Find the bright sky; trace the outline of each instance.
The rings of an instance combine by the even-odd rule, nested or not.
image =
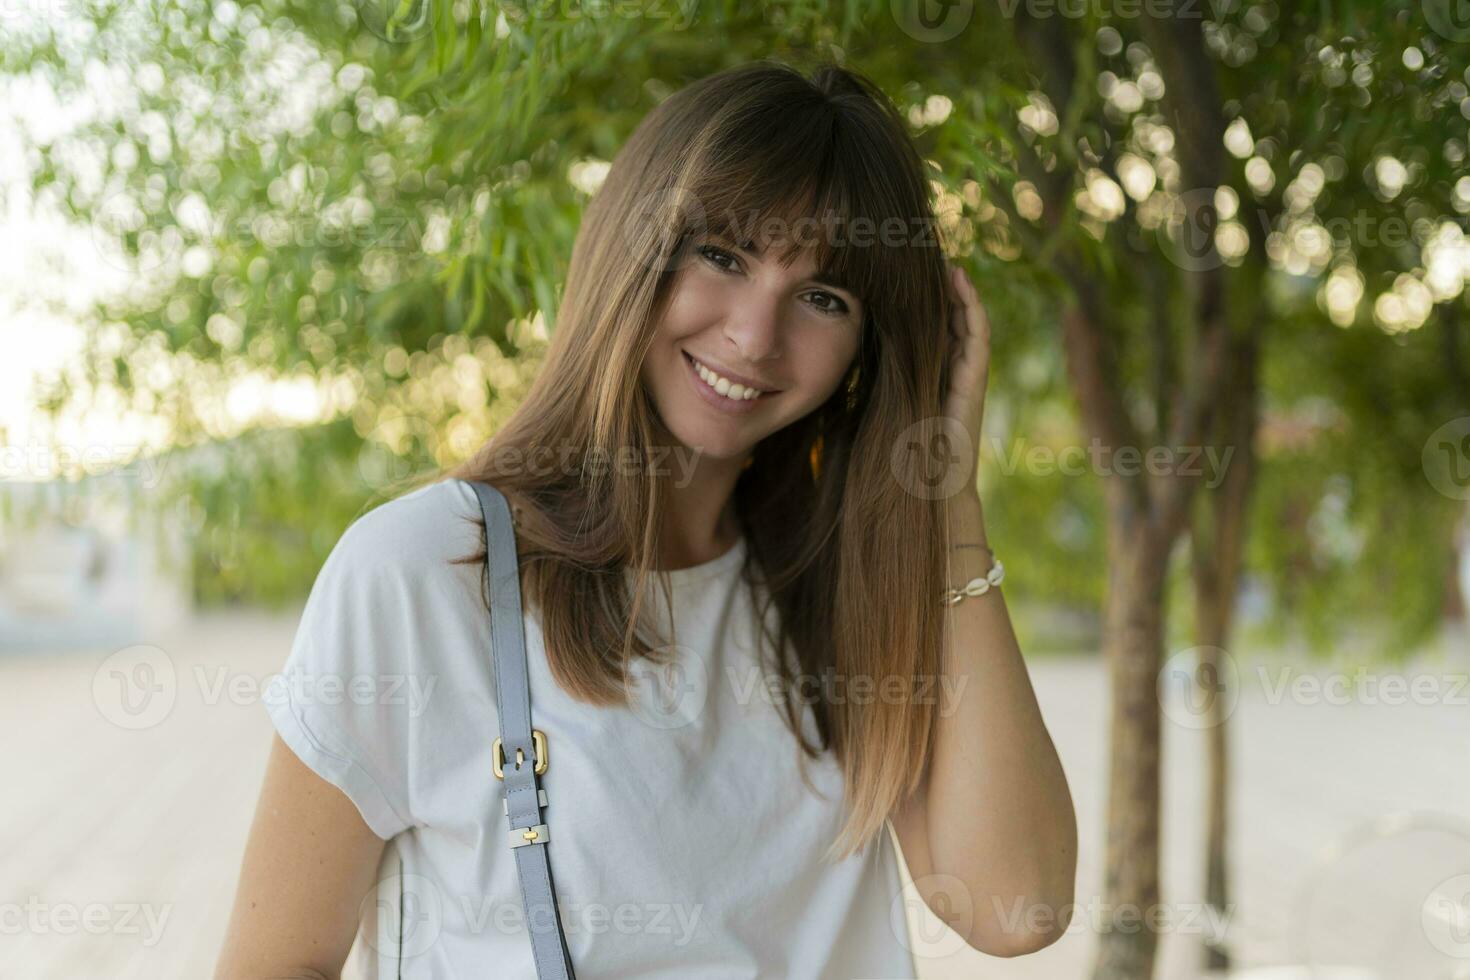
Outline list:
[[[87,70],[87,97],[59,101],[48,83],[33,77],[0,77],[0,340],[4,353],[0,364],[0,480],[43,480],[79,466],[94,474],[125,463],[145,448],[164,448],[168,433],[159,420],[127,411],[122,404],[101,404],[85,417],[76,412],[57,423],[55,449],[34,409],[40,382],[77,363],[86,339],[82,327],[98,297],[123,290],[136,274],[108,248],[107,233],[73,223],[31,197],[29,166],[18,134],[24,131],[40,142],[55,139],[96,114],[109,115],[133,100],[128,73]],[[303,391],[300,380],[280,380],[244,373],[221,384],[216,429],[240,428],[267,413],[275,420],[304,422],[320,416],[325,400],[318,391]],[[83,171],[82,181],[89,193],[99,188],[100,167],[85,167],[85,155],[80,151],[67,159]],[[13,19],[0,25],[1,31],[25,27]],[[27,12],[11,13],[23,20]]]
[[[34,88],[0,80],[0,239],[0,342],[5,354],[0,360],[0,424],[7,447],[27,444],[40,437],[32,419],[35,380],[58,369],[80,351],[82,333],[66,309],[53,313],[37,308],[48,298],[65,301],[73,311],[80,311],[106,273],[103,261],[87,236],[59,220],[37,219],[26,187],[26,166],[16,134],[19,125],[41,123],[56,106]],[[16,473],[13,461],[7,460],[0,478],[23,479],[45,475]]]
[[[5,354],[0,360],[0,424],[7,452],[0,459],[0,479],[46,479],[58,470],[59,454],[47,451],[33,408],[40,381],[75,361],[84,339],[79,323],[101,291],[118,287],[125,272],[107,263],[88,229],[80,228],[37,206],[30,196],[28,172],[32,163],[23,158],[19,132],[28,131],[33,139],[51,140],[106,107],[91,99],[58,100],[50,85],[34,76],[0,77],[0,254],[0,342]],[[125,462],[146,434],[141,424],[124,420],[119,412],[65,420],[56,434],[67,451],[86,454],[90,471]],[[11,10],[6,29],[25,32],[25,17],[65,18],[68,12],[40,6],[27,10]],[[104,85],[100,90],[125,99],[126,94]]]

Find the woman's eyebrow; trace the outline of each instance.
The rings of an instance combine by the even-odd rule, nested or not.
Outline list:
[[[856,289],[844,281],[832,269],[819,269],[806,277],[809,281],[828,289],[843,293],[860,303],[864,301]]]
[[[841,292],[862,304],[864,299],[855,288],[845,282],[830,270],[819,270],[808,277],[811,281],[829,289]]]
[[[717,239],[728,245],[746,253],[758,259],[762,257],[763,249],[754,242],[749,240],[737,242],[731,234],[721,232],[716,235]]]

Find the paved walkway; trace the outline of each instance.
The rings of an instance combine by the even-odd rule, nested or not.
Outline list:
[[[209,978],[222,935],[272,731],[257,691],[287,654],[296,621],[294,615],[212,615],[159,644],[168,661],[144,657],[116,673],[106,654],[0,658],[0,842],[0,979]],[[1470,784],[1464,756],[1470,741],[1470,691],[1443,674],[1468,669],[1464,650],[1455,668],[1437,668],[1398,704],[1391,689],[1367,687],[1346,674],[1314,695],[1309,680],[1277,697],[1281,674],[1241,664],[1241,695],[1232,718],[1236,902],[1228,931],[1243,967],[1331,960],[1376,969],[1382,978],[1470,976],[1470,909],[1435,897],[1436,884],[1470,870],[1470,837],[1420,814],[1456,815],[1470,825]],[[938,937],[918,955],[924,977],[1056,980],[1085,977],[1094,947],[1092,929],[1108,919],[1100,894],[1105,788],[1106,678],[1098,661],[1080,658],[1040,658],[1032,674],[1071,783],[1083,831],[1078,900],[1084,907],[1066,938],[1036,956],[1002,961],[961,949],[926,915],[911,924],[917,936]],[[1192,978],[1205,923],[1199,917],[1203,737],[1182,702],[1171,699],[1165,746],[1166,812],[1163,870],[1171,929],[1163,936],[1160,979]],[[1330,847],[1378,821],[1375,830],[1333,858]]]

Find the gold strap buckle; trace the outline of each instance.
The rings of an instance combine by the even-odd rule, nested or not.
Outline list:
[[[549,830],[546,824],[540,824],[527,828],[513,829],[509,831],[509,846],[513,848],[534,844],[546,844],[549,840]]]
[[[541,730],[532,730],[535,761],[534,773],[538,776],[545,773],[548,765],[547,739]],[[497,736],[492,745],[492,765],[495,777],[503,781],[505,760],[502,739]],[[523,750],[517,749],[516,769],[525,763]]]

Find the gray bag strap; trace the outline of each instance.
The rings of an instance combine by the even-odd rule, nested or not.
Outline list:
[[[557,908],[547,849],[549,830],[541,813],[549,801],[537,778],[547,768],[547,743],[544,733],[531,728],[529,688],[514,528],[509,506],[502,492],[480,481],[469,481],[476,491],[485,520],[487,559],[487,592],[491,612],[493,657],[501,735],[493,745],[495,776],[505,781],[505,808],[509,825],[509,845],[514,853],[539,980],[573,980],[574,974]]]

